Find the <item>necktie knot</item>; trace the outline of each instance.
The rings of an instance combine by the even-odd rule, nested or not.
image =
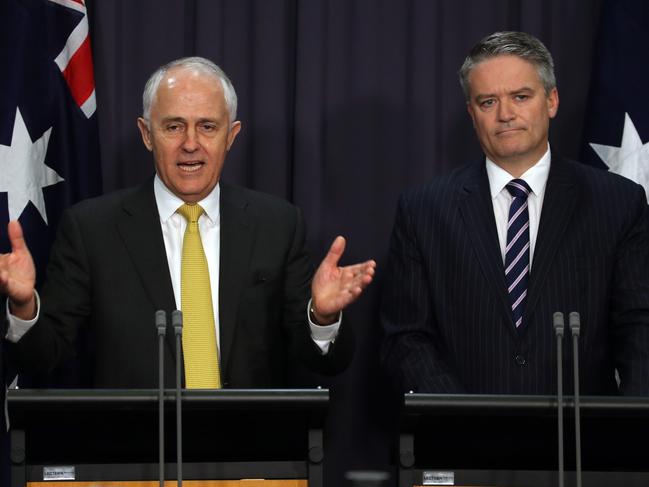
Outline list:
[[[185,203],[177,209],[177,213],[181,215],[186,219],[188,223],[197,223],[198,219],[202,215],[204,211],[202,207],[195,203],[191,204]]]
[[[531,191],[530,187],[528,185],[524,180],[520,179],[513,179],[505,186],[513,198],[521,198],[526,199]]]

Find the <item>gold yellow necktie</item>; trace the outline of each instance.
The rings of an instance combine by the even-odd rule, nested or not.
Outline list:
[[[208,266],[199,231],[198,220],[204,210],[199,204],[184,204],[176,211],[188,220],[183,242],[181,272],[181,308],[183,315],[183,333],[182,337],[186,387],[193,389],[220,388],[221,384],[213,305]]]

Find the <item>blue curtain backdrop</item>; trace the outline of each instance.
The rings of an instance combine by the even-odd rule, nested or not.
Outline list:
[[[352,469],[390,469],[392,436],[397,414],[377,359],[381,335],[376,313],[382,280],[382,269],[398,193],[480,155],[455,74],[469,48],[481,37],[496,30],[525,30],[541,38],[555,55],[561,105],[550,136],[554,150],[575,158],[580,154],[583,123],[601,1],[595,0],[191,0],[88,1],[95,68],[104,192],[142,182],[153,170],[151,158],[142,146],[134,120],[141,112],[141,90],[148,75],[160,64],[181,56],[200,55],[213,59],[230,75],[239,94],[243,129],[227,161],[224,179],[282,196],[303,208],[309,227],[309,242],[314,260],[319,260],[335,234],[348,236],[347,262],[374,257],[379,263],[378,279],[366,295],[348,311],[349,322],[359,335],[357,354],[351,368],[341,376],[320,383],[332,389],[332,403],[326,435],[326,484],[343,485],[343,472]]]

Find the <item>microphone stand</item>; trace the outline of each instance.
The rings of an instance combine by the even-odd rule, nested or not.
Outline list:
[[[575,410],[575,435],[576,457],[576,471],[577,487],[582,487],[581,457],[581,445],[580,422],[580,402],[579,379],[579,362],[578,357],[579,353],[578,344],[580,328],[580,316],[578,312],[571,312],[569,316],[569,320],[573,341],[574,396]]]
[[[564,466],[564,458],[563,407],[563,387],[562,342],[564,335],[564,314],[556,311],[553,315],[553,325],[555,330],[557,346],[557,378],[558,420],[558,442],[559,482],[559,487],[564,487],[564,479],[565,475]]]
[[[164,342],[166,333],[167,319],[167,313],[163,310],[158,310],[155,314],[155,324],[157,329],[159,362],[158,365],[158,380],[159,384],[158,391],[158,409],[159,423],[158,427],[159,433],[159,486],[164,487],[165,475],[165,459],[164,436]]]
[[[174,310],[172,313],[172,322],[175,334],[176,350],[176,411],[177,455],[177,486],[182,487],[182,412],[181,389],[181,369],[182,353],[181,349],[182,341],[182,335],[183,319],[181,310]]]

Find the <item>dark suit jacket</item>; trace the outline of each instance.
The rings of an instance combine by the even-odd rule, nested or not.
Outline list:
[[[142,186],[85,201],[71,208],[63,216],[53,248],[41,297],[41,315],[36,325],[15,345],[10,345],[12,356],[22,371],[50,369],[73,353],[73,343],[80,328],[86,327],[89,338],[84,354],[88,355],[92,386],[121,388],[157,386],[157,339],[153,314],[160,309],[170,311],[176,307],[151,179]],[[221,223],[219,301],[220,340],[222,379],[225,387],[285,387],[294,358],[299,358],[315,371],[335,373],[346,368],[353,351],[353,337],[348,327],[342,326],[338,337],[325,357],[311,340],[306,310],[313,270],[305,248],[305,229],[300,210],[275,197],[221,183]],[[172,328],[169,324],[165,354],[167,386],[174,387],[175,347]]]
[[[618,368],[621,378],[620,391],[626,394],[649,394],[649,213],[643,188],[629,180],[607,172],[553,157],[545,194],[521,330],[515,328],[511,316],[485,163],[467,165],[423,188],[404,194],[400,200],[391,242],[380,317],[386,333],[382,354],[385,366],[403,391],[462,393],[556,394],[556,341],[552,315],[558,310],[567,315],[574,310],[581,314],[580,359],[580,386],[584,394],[609,394],[618,391],[613,369]],[[572,363],[570,330],[567,326],[564,347],[565,382],[571,391]]]

